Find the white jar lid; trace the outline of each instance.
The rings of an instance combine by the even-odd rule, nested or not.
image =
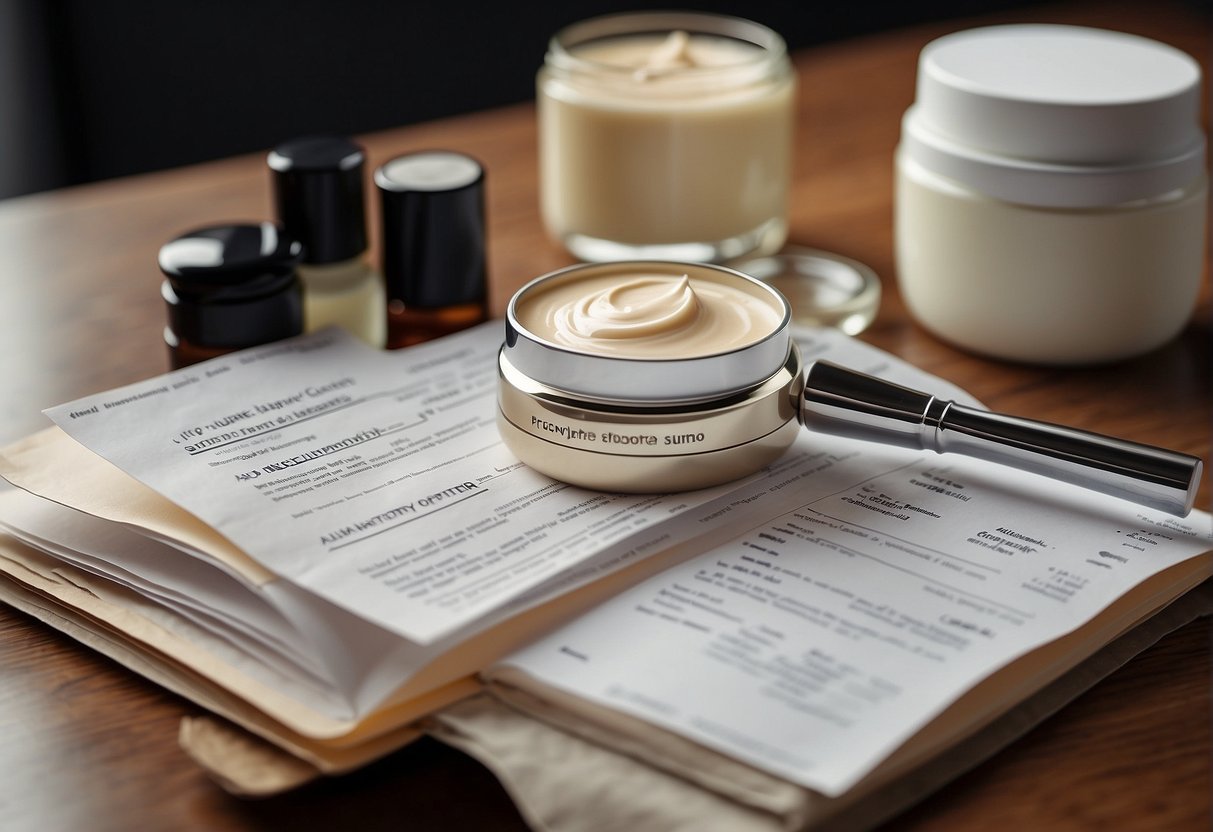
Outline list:
[[[1203,172],[1205,139],[1199,123],[1201,72],[1196,60],[1176,48],[1138,36],[1090,28],[1041,24],[987,27],[947,35],[928,44],[920,54],[916,101],[903,122],[904,147],[912,158],[929,168],[997,197],[1041,205],[1070,206],[1109,204],[1151,197],[1192,184]]]

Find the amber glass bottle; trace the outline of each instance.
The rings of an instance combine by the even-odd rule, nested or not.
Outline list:
[[[387,297],[388,348],[395,350],[480,324],[488,318],[484,214],[484,170],[476,160],[459,153],[434,149],[393,158],[374,172],[381,202],[383,266]]]

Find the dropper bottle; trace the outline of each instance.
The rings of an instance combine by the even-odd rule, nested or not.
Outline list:
[[[277,215],[288,234],[304,243],[304,257],[297,270],[303,285],[305,330],[310,333],[336,323],[374,347],[381,348],[386,344],[386,303],[382,277],[368,261],[364,185],[365,152],[361,146],[345,137],[313,136],[290,140],[275,147],[268,156]]]

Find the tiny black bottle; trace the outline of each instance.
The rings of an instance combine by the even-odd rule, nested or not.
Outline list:
[[[484,208],[484,171],[479,162],[463,154],[439,149],[401,155],[377,168],[374,179],[381,198],[383,267],[387,295],[388,349],[404,347],[471,327],[488,319]]]

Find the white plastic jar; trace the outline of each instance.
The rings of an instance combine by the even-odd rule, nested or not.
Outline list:
[[[928,44],[920,54],[916,101],[905,115],[896,160],[895,238],[899,285],[910,312],[924,327],[957,346],[989,356],[1032,363],[1077,365],[1113,361],[1145,353],[1173,339],[1190,319],[1202,279],[1206,228],[1205,137],[1199,121],[1201,71],[1195,59],[1170,46],[1128,34],[1071,26],[1018,25],[983,28],[951,34]]]

